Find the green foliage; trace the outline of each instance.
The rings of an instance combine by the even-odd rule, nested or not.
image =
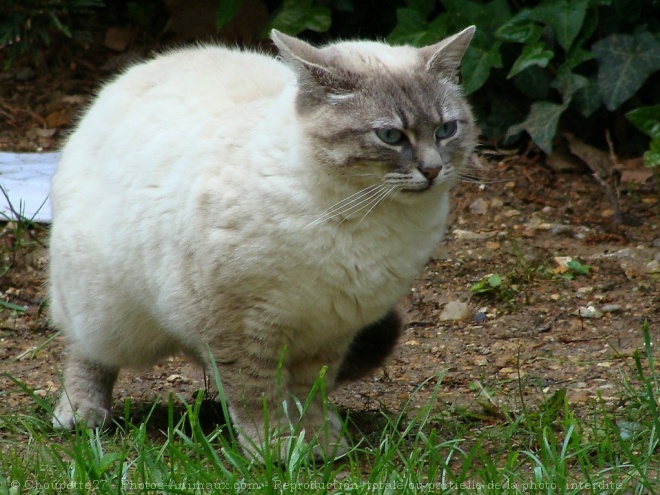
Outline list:
[[[332,21],[330,8],[315,0],[284,0],[271,22],[268,31],[273,28],[292,35],[297,34],[305,30],[309,30],[319,32],[325,32],[330,28]]]
[[[53,35],[61,35],[71,38],[72,34],[71,24],[74,17],[79,17],[87,13],[93,8],[104,7],[104,0],[4,0],[0,12],[0,50],[6,51],[5,66],[9,67],[16,61],[27,56],[32,58],[36,64],[36,54],[39,47],[43,45],[47,46],[51,44]]]
[[[582,265],[579,261],[575,260],[571,260],[566,263],[566,267],[567,267],[569,271],[563,274],[562,278],[570,280],[574,279],[577,276],[584,276],[588,274],[590,270],[590,265]]]
[[[471,286],[469,291],[479,294],[491,293],[497,290],[501,286],[502,282],[502,277],[497,274],[493,274],[485,277]]]
[[[660,168],[660,104],[646,107],[641,107],[626,114],[626,116],[633,124],[636,127],[651,138],[650,149],[644,155],[644,162],[647,167]]]
[[[628,8],[624,0],[544,0],[519,4],[502,0],[447,0],[429,1],[410,0],[407,7],[397,11],[397,24],[388,40],[397,43],[404,42],[422,45],[439,39],[470,24],[477,25],[477,34],[465,57],[462,74],[466,93],[475,93],[473,99],[484,106],[477,109],[481,116],[482,130],[492,138],[516,136],[526,131],[540,148],[550,154],[557,131],[561,124],[577,121],[582,124],[603,108],[611,112],[618,111],[622,106],[639,105],[635,101],[652,75],[660,68],[659,11],[657,2],[639,0],[634,2],[636,9]],[[496,99],[506,100],[509,105],[498,105]],[[520,115],[518,122],[512,121],[512,115]]]
[[[200,392],[189,402],[180,396],[152,405],[126,402],[126,414],[111,431],[80,428],[73,432],[54,432],[49,420],[52,402],[9,374],[0,396],[6,403],[24,404],[0,411],[4,450],[0,460],[0,493],[23,494],[92,493],[96,494],[171,493],[275,494],[282,493],[325,494],[329,493],[418,494],[480,493],[486,495],[659,493],[659,419],[657,401],[660,385],[648,323],[642,327],[644,348],[634,355],[632,365],[622,366],[624,390],[616,390],[616,408],[605,404],[580,410],[569,399],[566,388],[558,388],[544,400],[525,403],[522,391],[523,381],[518,378],[523,410],[506,400],[509,388],[488,377],[488,387],[473,382],[472,390],[481,397],[492,414],[476,414],[452,404],[448,409],[441,399],[443,373],[420,383],[399,411],[351,411],[343,423],[356,443],[346,455],[334,462],[306,463],[306,445],[293,443],[285,465],[274,456],[265,456],[263,464],[254,463],[239,450],[230,423],[213,425],[203,418],[204,395]],[[419,400],[430,385],[433,389],[424,401]]]
[[[396,22],[386,39],[393,44],[429,45],[472,24],[476,25],[477,31],[463,61],[462,73],[465,92],[472,95],[483,133],[493,139],[515,140],[525,131],[546,154],[551,152],[559,128],[566,128],[574,133],[589,130],[602,141],[606,125],[615,120],[616,113],[642,106],[657,95],[653,77],[660,67],[660,4],[654,0],[542,0],[534,2],[508,2],[504,0],[406,0],[405,5],[396,9]],[[334,14],[352,10],[350,1],[285,0],[274,15],[270,26],[294,34],[307,29],[323,33],[330,29]],[[660,163],[660,142],[653,140],[646,163]],[[386,6],[395,7],[387,1],[381,12],[374,12],[373,17],[386,16]]]

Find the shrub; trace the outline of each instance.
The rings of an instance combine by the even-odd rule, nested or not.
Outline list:
[[[381,33],[392,43],[429,44],[472,24],[477,26],[476,35],[464,59],[462,72],[465,90],[474,102],[482,132],[491,139],[512,142],[526,132],[543,151],[550,153],[559,129],[565,129],[604,145],[606,127],[617,127],[620,131],[624,113],[660,100],[660,78],[656,73],[660,67],[660,2],[656,0],[543,0],[534,2],[522,0],[406,0],[405,5],[396,9],[396,22],[388,32]],[[351,21],[351,13],[358,10],[358,1],[283,0],[275,12],[270,26],[294,34],[307,30],[322,32],[330,30],[343,35],[361,35],[366,25]],[[630,114],[632,122],[647,133],[649,128],[660,129],[660,113],[657,106],[650,106],[643,112]],[[629,140],[630,127],[623,128],[626,135],[619,133],[619,145],[633,147],[625,151],[639,154],[648,143],[639,133]],[[392,2],[384,1],[380,9],[372,12],[367,22],[382,25],[381,20],[391,15]],[[647,155],[647,164],[657,163],[660,146],[656,135],[649,134],[654,140]],[[333,24],[333,18],[355,27],[355,34]],[[240,0],[220,4],[218,12],[227,14],[227,6],[241,4]]]
[[[48,46],[51,42],[53,34],[72,37],[71,24],[72,20],[88,13],[90,9],[104,6],[104,0],[4,0],[0,14],[0,49],[6,53],[5,60],[5,68],[9,67],[16,61],[27,56],[31,58],[36,62],[36,55],[39,47],[43,45]]]

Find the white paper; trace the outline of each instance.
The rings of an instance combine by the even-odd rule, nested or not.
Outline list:
[[[51,185],[51,180],[61,155],[59,152],[39,153],[10,153],[0,152],[0,185],[5,192],[0,191],[0,221],[16,220],[16,212],[26,219],[34,222],[47,223],[51,222],[52,217],[50,203],[48,199]],[[9,197],[9,203],[5,195],[5,194]]]

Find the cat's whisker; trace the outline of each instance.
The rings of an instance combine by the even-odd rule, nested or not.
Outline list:
[[[381,184],[374,184],[364,188],[360,190],[348,197],[334,204],[329,208],[322,213],[325,215],[342,208],[348,204],[358,200],[366,195],[370,194],[373,191],[381,187]]]
[[[378,204],[382,203],[389,194],[397,188],[394,186],[392,186],[388,189],[387,189],[378,196],[371,206],[358,222],[357,225],[361,225],[360,224],[367,216]]]
[[[379,190],[374,192],[369,198],[361,203],[362,205],[360,208],[352,212],[344,218],[342,220],[337,226],[341,225],[344,221],[348,220],[367,208],[371,209],[382,199],[383,195],[387,195],[390,191],[385,189],[387,186],[383,185]]]
[[[365,204],[369,205],[375,196],[379,194],[385,186],[382,184],[376,184],[365,188],[345,199],[340,201],[327,210],[318,218],[307,225],[306,228],[311,227],[330,219],[343,214],[350,213],[349,217],[355,213],[363,209]]]
[[[486,184],[496,184],[506,182],[506,179],[490,179],[474,174],[461,173],[457,176],[458,180],[465,183]]]

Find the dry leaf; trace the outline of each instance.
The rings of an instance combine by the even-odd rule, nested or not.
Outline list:
[[[604,178],[612,175],[613,167],[610,157],[608,153],[583,142],[570,133],[563,133],[568,143],[571,153],[579,158],[595,173],[599,176]]]

